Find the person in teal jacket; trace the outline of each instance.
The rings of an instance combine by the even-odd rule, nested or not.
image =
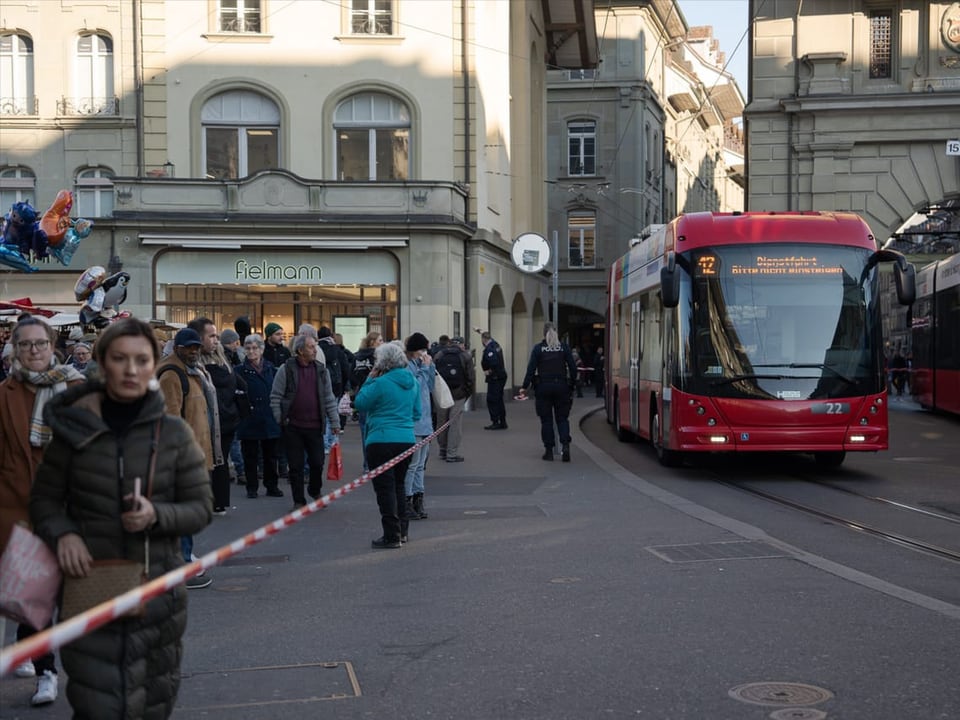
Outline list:
[[[408,361],[402,344],[391,342],[379,346],[375,351],[374,366],[354,400],[354,406],[359,412],[366,413],[366,430],[365,447],[369,466],[375,469],[409,449],[415,444],[414,426],[420,415],[420,395],[417,380],[408,369]],[[409,519],[405,515],[405,476],[410,460],[409,456],[375,476],[372,481],[381,515],[383,535],[371,543],[374,549],[397,549],[407,540]]]

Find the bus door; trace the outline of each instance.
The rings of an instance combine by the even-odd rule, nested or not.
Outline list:
[[[631,303],[630,338],[629,348],[630,356],[629,394],[630,420],[630,429],[635,432],[639,426],[638,390],[639,379],[640,344],[642,336],[643,308],[640,300],[636,300]]]

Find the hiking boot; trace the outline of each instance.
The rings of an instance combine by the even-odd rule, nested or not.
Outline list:
[[[415,493],[413,497],[413,505],[415,513],[419,516],[419,519],[427,519],[429,514],[425,511],[424,500],[424,493]]]
[[[56,700],[58,693],[58,678],[56,674],[50,670],[46,670],[38,677],[36,693],[31,697],[31,705],[36,706],[44,705],[52,703]]]

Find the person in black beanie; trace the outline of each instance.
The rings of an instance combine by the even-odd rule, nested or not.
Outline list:
[[[249,318],[246,316],[240,316],[234,322],[234,328],[238,335],[241,346],[244,344],[247,336],[251,334],[251,324]]]

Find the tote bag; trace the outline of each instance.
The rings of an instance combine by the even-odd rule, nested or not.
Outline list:
[[[20,525],[14,525],[9,541],[0,560],[0,614],[40,630],[48,626],[52,618],[62,578],[58,562],[54,554],[39,537]]]
[[[436,373],[434,386],[432,392],[432,396],[436,406],[440,409],[448,409],[453,406],[455,402],[449,387],[441,375]]]

